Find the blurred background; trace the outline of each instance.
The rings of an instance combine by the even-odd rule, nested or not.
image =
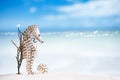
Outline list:
[[[16,31],[16,26],[17,24],[21,24],[22,28],[26,27],[32,24],[36,24],[40,26],[42,32],[43,31],[55,31],[72,30],[91,29],[107,29],[111,30],[116,29],[120,29],[120,4],[119,6],[120,1],[118,0],[56,0],[18,0],[20,1],[12,0],[1,0],[0,3],[0,30],[1,32],[8,31]]]
[[[11,39],[15,41],[18,46],[19,42],[17,34],[17,25],[21,25],[20,30],[23,32],[25,28],[33,24],[35,24],[39,26],[41,33],[42,36],[45,42],[45,43],[41,45],[38,41],[36,44],[39,48],[38,54],[36,57],[35,62],[33,67],[36,71],[36,66],[40,63],[46,63],[49,69],[50,74],[51,73],[57,73],[61,72],[66,73],[92,74],[111,75],[120,75],[120,4],[120,0],[0,0],[0,74],[16,73],[17,71],[17,64],[15,56],[16,58],[17,51],[15,47],[11,42]],[[24,74],[26,72],[25,67],[25,60],[21,69],[21,70]]]

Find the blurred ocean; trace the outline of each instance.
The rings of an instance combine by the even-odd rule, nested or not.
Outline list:
[[[120,75],[120,31],[101,31],[95,30],[97,31],[89,31],[69,32],[47,32],[41,33],[42,36],[44,40],[44,42],[45,43],[41,44],[37,41],[36,45],[38,45],[38,48],[39,50],[35,60],[34,66],[33,67],[35,71],[36,69],[36,68],[39,63],[43,63],[47,64],[50,73],[53,72],[53,73],[58,72],[78,73],[83,74],[92,74],[111,75]],[[17,71],[17,65],[16,58],[17,50],[15,46],[11,43],[11,40],[13,40],[17,43],[15,44],[19,44],[19,39],[18,41],[17,33],[13,32],[7,32],[5,33],[0,33],[0,74],[16,73]],[[25,59],[21,68],[21,72],[23,73],[27,72],[25,70]]]

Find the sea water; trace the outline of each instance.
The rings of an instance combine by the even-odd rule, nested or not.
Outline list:
[[[44,40],[44,42],[42,45],[40,42],[34,43],[38,46],[38,50],[39,49],[35,59],[33,69],[36,70],[37,65],[43,63],[43,64],[47,64],[48,70],[49,68],[49,73],[63,72],[64,73],[72,73],[89,74],[93,74],[112,75],[120,75],[120,31],[102,31],[96,30],[94,31],[84,31],[56,32],[45,32],[41,33],[42,36]],[[6,74],[13,73],[17,73],[17,60],[16,62],[17,48],[12,44],[11,40],[13,40],[18,46],[19,44],[19,40],[16,32],[6,32],[4,33],[0,33],[0,74]],[[21,71],[22,73],[26,73],[25,66],[27,61],[23,60]]]

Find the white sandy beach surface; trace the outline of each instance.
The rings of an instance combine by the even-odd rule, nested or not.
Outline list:
[[[25,74],[17,75],[19,74],[14,74],[0,75],[0,80],[120,80],[120,76],[109,76],[95,75],[87,75],[77,74],[73,73],[75,74],[71,73],[57,73],[51,74],[53,73],[49,73],[47,74],[41,74],[29,75]]]

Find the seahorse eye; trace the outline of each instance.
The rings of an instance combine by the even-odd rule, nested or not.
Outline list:
[[[42,36],[40,34],[37,36]]]

